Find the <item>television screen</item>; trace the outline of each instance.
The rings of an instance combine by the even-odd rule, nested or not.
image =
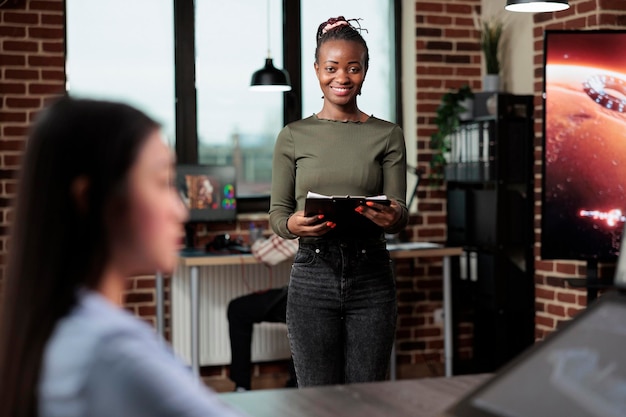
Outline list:
[[[623,52],[626,47],[626,31],[546,31],[544,46],[544,126],[541,258],[549,259],[615,260],[618,254],[626,212],[626,56]]]
[[[236,172],[234,166],[183,165],[177,165],[176,170],[176,187],[184,203],[189,211],[189,222],[235,221],[237,212],[236,197]]]

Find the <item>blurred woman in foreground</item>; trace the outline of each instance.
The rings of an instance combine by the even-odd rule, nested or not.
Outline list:
[[[28,138],[18,186],[0,320],[0,416],[239,416],[220,402],[215,395],[201,385],[160,341],[152,328],[123,309],[123,297],[129,277],[158,271],[171,272],[176,264],[182,225],[188,214],[172,186],[174,156],[163,141],[158,124],[136,109],[122,104],[63,98],[41,113]]]

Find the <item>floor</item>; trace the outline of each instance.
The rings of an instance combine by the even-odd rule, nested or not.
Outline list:
[[[253,365],[251,385],[253,390],[273,389],[284,388],[290,377],[288,369],[288,361],[277,361]],[[397,380],[428,378],[443,376],[444,372],[443,365],[438,363],[427,363],[424,362],[416,364],[399,364],[397,367]],[[234,384],[228,377],[228,371],[227,367],[209,367],[201,369],[203,380],[205,384],[215,391],[221,393],[234,391]]]
[[[290,377],[288,369],[288,361],[277,361],[253,365],[251,383],[252,390],[284,388]],[[205,384],[215,391],[220,392],[230,392],[234,391],[234,384],[228,377],[228,369],[220,367],[210,368],[201,368],[202,377]]]

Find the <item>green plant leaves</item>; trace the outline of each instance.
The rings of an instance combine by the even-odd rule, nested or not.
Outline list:
[[[503,29],[503,24],[497,20],[483,22],[482,26],[480,42],[482,51],[483,51],[486,62],[486,69],[488,74],[499,74],[500,70],[500,64],[498,56],[499,44]]]
[[[445,154],[450,151],[450,145],[449,136],[459,127],[460,123],[459,115],[468,110],[459,103],[468,98],[473,98],[474,94],[468,85],[464,85],[457,91],[452,90],[442,96],[441,102],[437,109],[436,116],[434,121],[438,129],[431,135],[430,146],[433,152],[430,162],[430,174],[429,178],[432,185],[440,185],[444,178],[444,170],[446,163]]]

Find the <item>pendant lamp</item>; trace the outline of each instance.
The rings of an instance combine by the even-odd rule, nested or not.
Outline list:
[[[565,10],[569,8],[568,0],[507,0],[507,3],[505,7],[506,10],[516,12],[527,12],[531,13],[544,12],[553,12]]]
[[[250,90],[253,91],[272,92],[276,91],[283,92],[292,90],[288,73],[284,70],[274,67],[270,50],[270,13],[269,0],[267,2],[267,33],[268,55],[265,61],[265,66],[259,70],[253,73],[250,85]]]

